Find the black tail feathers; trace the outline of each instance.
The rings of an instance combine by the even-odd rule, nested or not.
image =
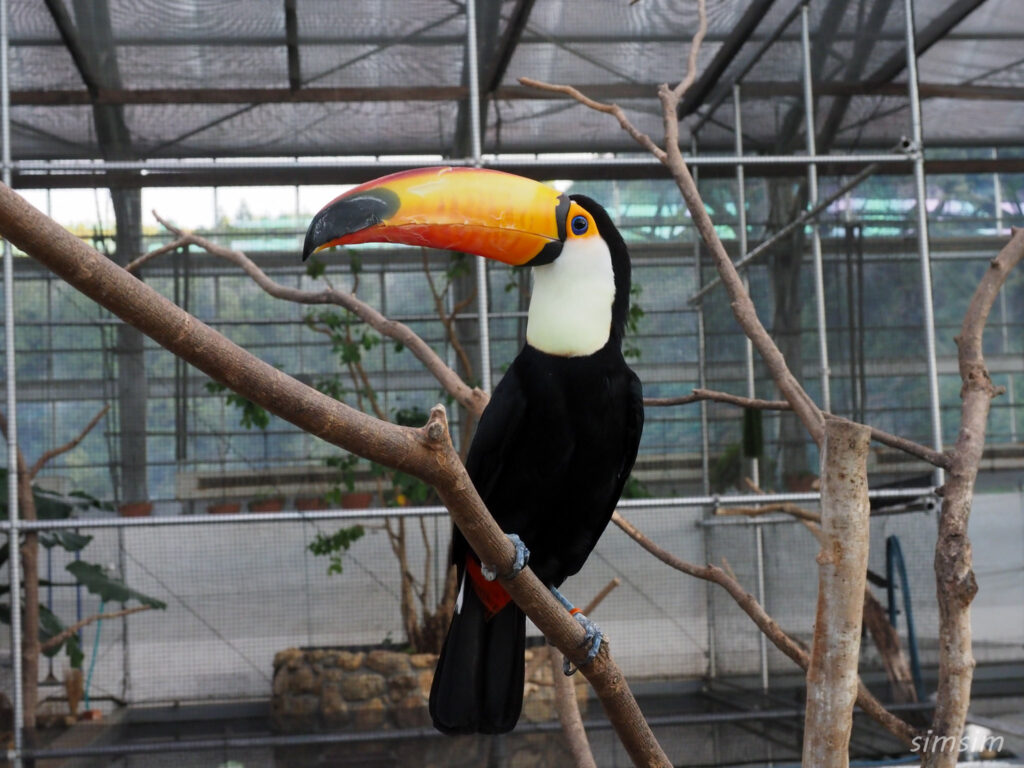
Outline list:
[[[455,613],[437,664],[429,701],[429,709],[435,728],[446,734],[481,733],[502,733],[514,729],[522,708],[524,677],[525,615],[512,601],[488,621],[484,607],[472,587],[467,583],[463,590],[461,610]]]

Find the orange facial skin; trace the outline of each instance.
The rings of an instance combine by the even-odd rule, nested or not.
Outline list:
[[[494,170],[444,167],[404,171],[367,182],[336,198],[317,214],[307,234],[304,256],[331,246],[371,242],[401,243],[475,254],[516,266],[548,262],[557,256],[566,237],[566,219],[571,201],[554,189],[526,178]]]

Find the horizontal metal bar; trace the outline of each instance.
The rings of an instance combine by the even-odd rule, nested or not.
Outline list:
[[[123,755],[282,747],[289,746],[320,745],[377,741],[406,741],[414,739],[442,739],[447,738],[431,727],[382,731],[330,733],[172,740],[129,744],[59,749],[24,749],[20,756],[39,760]],[[756,721],[799,719],[805,714],[803,706],[777,709],[679,714],[652,717],[647,720],[652,727],[689,726]],[[553,732],[561,731],[561,724],[557,721],[533,723],[523,723],[516,727],[516,734]],[[927,711],[934,708],[934,702],[889,704],[890,711]],[[587,720],[584,725],[587,731],[607,729],[613,727],[608,719]]]
[[[270,158],[257,160],[169,159],[133,161],[77,160],[18,160],[11,163],[12,171],[44,174],[76,172],[160,172],[214,170],[237,170],[335,168],[372,170],[382,165],[390,167],[419,167],[425,165],[472,165],[469,159],[442,158],[432,155],[407,157],[351,158]],[[769,165],[795,165],[842,163],[908,163],[912,157],[901,153],[867,153],[861,154],[789,155],[704,155],[685,157],[690,166]],[[503,167],[590,166],[661,166],[653,156],[639,155],[607,157],[556,155],[503,156],[485,155],[482,160],[484,166],[499,169]]]
[[[18,530],[45,530],[91,528],[132,528],[191,525],[221,525],[247,523],[308,522],[326,520],[369,519],[395,517],[439,517],[447,514],[447,508],[440,506],[351,509],[305,511],[285,511],[270,513],[251,513],[220,515],[161,515],[144,517],[79,518],[54,520],[20,521],[17,525]],[[653,499],[629,499],[620,501],[618,508],[624,510],[756,504],[783,502],[816,502],[820,500],[820,492],[750,495],[715,495]],[[869,491],[870,498],[914,498],[933,493],[931,486],[912,489],[880,489]],[[9,531],[13,528],[9,520],[0,521],[0,530]]]

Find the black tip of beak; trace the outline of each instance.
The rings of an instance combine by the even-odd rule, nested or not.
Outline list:
[[[393,216],[399,209],[400,201],[396,193],[384,187],[363,191],[351,197],[341,198],[329,204],[315,215],[308,228],[303,247],[302,257],[303,262],[319,248],[342,237],[379,224],[384,220]]]

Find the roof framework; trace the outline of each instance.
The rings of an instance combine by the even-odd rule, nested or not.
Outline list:
[[[266,169],[265,183],[336,181],[365,175],[365,165],[404,156],[462,162],[471,156],[471,87],[465,3],[454,0],[248,0],[166,0],[10,0],[11,137],[16,185],[96,185],[96,173],[67,172],[70,161],[132,161],[148,163],[147,185],[235,183],[241,172],[211,159],[244,158]],[[696,23],[695,4],[669,0],[595,0],[584,7],[569,0],[503,0],[477,4],[477,81],[483,160],[523,171],[540,157],[539,175],[569,170],[557,154],[591,152],[596,158],[571,164],[582,174],[658,175],[652,162],[604,163],[605,157],[635,155],[638,147],[607,117],[518,85],[521,76],[575,85],[596,98],[618,101],[641,129],[660,136],[656,84],[680,78]],[[696,136],[702,152],[730,152],[734,144],[732,85],[743,83],[744,143],[749,153],[786,154],[803,145],[799,0],[708,0],[709,32],[700,53],[701,75],[680,107],[684,141]],[[1015,12],[1018,0],[914,0],[925,142],[930,146],[995,147],[1020,145],[1024,115],[1024,15]],[[853,153],[888,151],[910,131],[905,41],[906,20],[903,0],[809,0],[818,152]],[[139,185],[137,166],[104,176],[103,185]],[[259,159],[305,158],[291,168]]]

